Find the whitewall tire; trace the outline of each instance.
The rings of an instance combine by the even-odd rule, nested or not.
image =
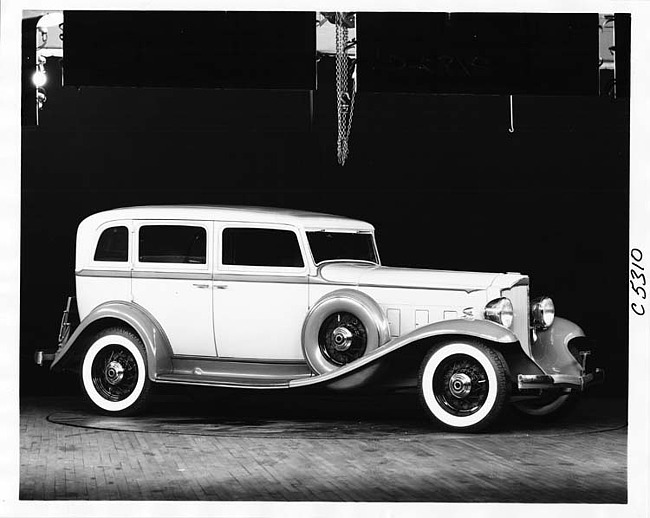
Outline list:
[[[140,413],[147,402],[151,383],[147,376],[146,355],[142,342],[133,332],[123,328],[112,328],[103,331],[93,337],[86,350],[81,365],[81,383],[85,395],[92,405],[105,414],[125,416]]]
[[[465,432],[473,432],[481,430],[493,423],[500,415],[509,396],[510,387],[505,360],[499,352],[479,342],[464,341],[448,343],[430,351],[424,359],[420,370],[419,381],[420,397],[425,409],[433,420],[450,430]]]
[[[379,305],[367,295],[351,290],[340,290],[326,295],[313,306],[306,318],[302,333],[302,346],[305,359],[314,373],[323,374],[333,371],[366,355],[386,343],[390,338],[388,323]]]

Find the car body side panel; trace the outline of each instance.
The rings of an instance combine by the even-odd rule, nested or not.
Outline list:
[[[298,387],[324,383],[340,389],[349,388],[356,388],[365,384],[380,371],[379,363],[373,368],[372,364],[396,351],[412,344],[436,337],[451,336],[461,336],[477,338],[504,345],[517,343],[517,337],[504,327],[489,321],[456,319],[440,322],[423,326],[404,336],[395,339],[364,357],[325,375],[289,380],[286,387]],[[119,320],[131,326],[141,338],[146,348],[149,376],[152,381],[156,381],[157,377],[172,373],[172,351],[167,338],[160,326],[147,311],[133,303],[122,301],[112,301],[95,308],[81,323],[67,342],[56,355],[52,368],[60,364],[74,348],[80,346],[79,338],[90,325],[103,319]],[[214,385],[219,387],[219,380],[214,378]],[[245,370],[245,362],[241,366]],[[186,379],[190,384],[192,379]]]
[[[95,225],[85,222],[80,225],[77,234],[75,276],[77,309],[82,320],[89,314],[92,309],[109,300],[132,300],[131,285],[131,275],[133,260],[133,222],[129,220],[111,220],[103,222],[99,222]],[[94,257],[100,237],[104,231],[116,227],[126,227],[129,233],[128,242],[128,259],[124,261],[97,261]]]
[[[378,304],[387,315],[391,323],[391,338],[407,335],[413,331],[432,323],[447,320],[456,320],[463,316],[463,309],[472,306],[483,307],[487,301],[485,291],[479,291],[468,293],[463,290],[402,289],[393,287],[360,287],[330,283],[321,283],[316,279],[315,283],[310,280],[310,306],[313,306],[316,302],[329,293],[343,289],[353,290],[371,298]]]
[[[106,271],[85,269],[75,273],[76,293],[82,295],[77,297],[77,305],[80,317],[82,320],[89,315],[93,308],[109,300],[131,300],[131,271],[117,270],[110,271],[110,276],[105,274]]]

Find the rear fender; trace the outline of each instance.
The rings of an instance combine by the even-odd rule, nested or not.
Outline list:
[[[158,373],[171,372],[171,357],[172,353],[168,338],[159,323],[142,307],[131,302],[121,301],[111,301],[102,304],[93,309],[85,319],[81,322],[72,335],[57,352],[51,366],[52,369],[60,368],[77,353],[84,344],[87,337],[102,329],[122,323],[132,328],[142,341],[146,350],[147,355],[148,377],[154,382]]]

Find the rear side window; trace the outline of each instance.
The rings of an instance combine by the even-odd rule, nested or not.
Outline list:
[[[146,225],[139,228],[139,262],[175,263],[206,264],[206,252],[207,244],[206,231],[203,227],[174,225]]]
[[[304,264],[296,234],[292,231],[275,229],[245,228],[226,228],[223,232],[223,253],[222,262],[226,265],[263,266],[284,267],[303,267]]]
[[[94,261],[101,261],[124,262],[128,261],[128,229],[124,226],[118,226],[105,229],[100,236],[94,256]]]

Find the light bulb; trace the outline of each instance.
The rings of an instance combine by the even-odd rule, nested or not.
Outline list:
[[[47,80],[47,76],[45,72],[40,70],[38,70],[33,74],[32,78],[33,84],[38,88],[42,87],[46,84]]]

